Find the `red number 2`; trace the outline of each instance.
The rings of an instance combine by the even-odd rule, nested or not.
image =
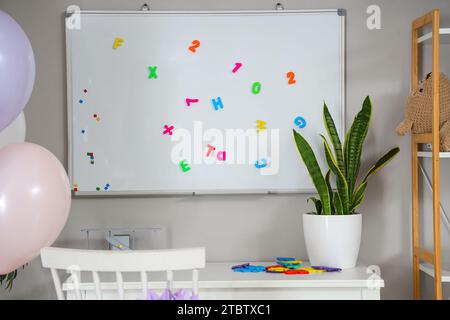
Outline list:
[[[288,79],[288,84],[291,85],[296,83],[295,77],[295,73],[291,71],[289,71],[286,75],[286,76]]]
[[[194,40],[193,42],[192,40],[192,45],[188,48],[191,52],[195,53],[197,48],[200,47],[200,41],[198,40]]]

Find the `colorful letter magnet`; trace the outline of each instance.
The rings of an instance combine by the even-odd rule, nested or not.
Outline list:
[[[343,270],[339,268],[338,268],[322,266],[313,266],[311,267],[317,270],[322,270],[328,272],[339,272]]]
[[[290,257],[277,257],[276,260],[281,261],[294,261],[297,259]]]
[[[284,274],[290,275],[301,274],[309,274],[309,271],[301,269],[297,269],[295,270],[289,269],[284,272]]]

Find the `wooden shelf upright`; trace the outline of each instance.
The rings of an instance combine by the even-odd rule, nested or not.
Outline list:
[[[434,269],[434,287],[435,297],[438,301],[442,299],[442,273],[441,250],[440,225],[440,187],[439,162],[440,158],[439,147],[439,57],[440,11],[436,9],[413,21],[412,26],[412,58],[411,81],[412,91],[417,88],[419,81],[419,59],[418,55],[419,49],[419,30],[428,25],[432,25],[432,32],[426,36],[422,36],[420,39],[431,38],[432,44],[432,68],[433,90],[432,125],[432,133],[428,134],[412,134],[412,222],[413,254],[413,267],[414,299],[420,299],[420,281],[421,261],[426,262],[432,265]],[[433,247],[432,251],[426,249],[421,247],[419,235],[419,185],[418,181],[419,169],[419,144],[424,143],[432,143],[432,175],[433,203]]]

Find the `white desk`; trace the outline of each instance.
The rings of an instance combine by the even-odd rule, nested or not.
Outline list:
[[[200,299],[205,300],[215,299],[236,300],[284,299],[288,300],[305,299],[343,299],[366,300],[380,300],[380,291],[385,282],[380,278],[367,273],[365,266],[360,265],[353,269],[347,269],[340,272],[311,274],[307,275],[291,275],[267,273],[240,273],[231,271],[231,266],[244,262],[231,262],[227,263],[207,263],[205,269],[200,270]],[[141,299],[141,284],[139,280],[139,274],[124,274],[124,281],[125,299]],[[102,284],[103,299],[117,299],[117,289],[113,273],[102,273],[100,277]],[[89,273],[81,273],[81,288],[83,297],[89,299],[95,299],[95,286]],[[149,273],[149,289],[160,292],[166,287],[165,273]],[[181,272],[174,272],[175,279],[174,288],[191,288],[191,273]],[[67,299],[75,299],[73,285],[69,277],[63,284],[63,289],[67,294]],[[275,263],[267,263],[257,262],[251,264],[268,266]]]

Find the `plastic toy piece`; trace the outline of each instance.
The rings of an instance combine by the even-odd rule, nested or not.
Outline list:
[[[195,53],[197,48],[201,47],[200,46],[200,41],[198,40],[193,40],[192,43],[192,45],[188,48],[191,52]]]
[[[235,66],[232,71],[232,73],[236,73],[242,66],[242,63],[238,62],[237,63],[236,61]]]
[[[267,166],[267,161],[266,159],[262,159],[255,162],[255,166],[258,170],[259,169],[263,168]]]
[[[233,269],[234,272],[247,272],[252,273],[261,272],[265,272],[266,270],[264,266],[259,266],[249,265],[247,266]]]
[[[313,273],[322,273],[326,271],[324,270],[318,270],[311,267],[304,267],[297,270],[305,270],[312,274]]]
[[[93,152],[87,152],[87,156],[89,156],[90,160],[90,162],[93,166],[94,164],[94,156]]]
[[[83,104],[84,102],[81,98],[79,101],[80,104]]]
[[[302,269],[298,269],[294,270],[290,269],[284,272],[284,274],[290,275],[301,274],[309,274],[309,271]]]
[[[282,264],[301,264],[304,263],[300,260],[278,260],[277,258],[277,263]]]
[[[275,272],[280,273],[284,273],[287,269],[288,271],[288,269],[280,265],[272,265],[274,266],[270,266],[266,267],[266,271],[268,272],[275,273]]]
[[[100,118],[97,114],[93,114],[93,118],[98,122],[100,121]]]
[[[262,120],[256,120],[256,126],[257,130],[255,130],[259,133],[261,131],[263,131],[267,129],[266,124],[267,126],[267,122],[266,122]]]
[[[261,83],[259,82],[254,82],[252,86],[252,91],[254,95],[255,93],[255,95],[260,93],[261,89]]]
[[[323,266],[312,266],[313,269],[326,271],[327,272],[339,272],[343,270],[340,268],[329,267]]]
[[[220,161],[226,161],[226,151],[219,151],[217,154],[217,159]]]
[[[290,257],[277,257],[276,260],[281,261],[294,261],[297,259]]]
[[[123,38],[115,38],[113,45],[113,49],[116,49],[123,44],[124,40]]]
[[[152,78],[156,79],[158,78],[156,73],[157,67],[158,66],[150,66],[148,67],[149,73],[148,79],[152,79]]]
[[[166,134],[173,135],[173,132],[174,126],[172,126],[164,125],[164,129],[165,129],[163,132],[163,134]]]
[[[180,160],[180,164],[179,162],[181,168],[183,172],[186,172],[190,170],[192,168],[190,168],[188,163],[186,161],[188,160],[182,160],[181,162]]]
[[[306,120],[303,117],[299,116],[297,117],[296,117],[294,121],[295,125],[299,127],[301,129],[305,127],[307,123],[306,124]]]
[[[74,184],[73,186],[73,190],[74,192],[78,192],[78,184]]]
[[[104,191],[108,191],[110,186],[110,185],[108,182],[104,187]]]
[[[96,187],[96,191],[100,191],[100,187]]]
[[[192,104],[190,103],[195,103],[199,102],[199,99],[196,99],[186,98],[186,105],[189,106]]]
[[[207,157],[209,157],[212,152],[216,149],[215,147],[210,145],[209,143],[208,145],[208,150],[206,156]]]
[[[295,77],[295,73],[291,71],[289,71],[286,75],[286,76],[288,79],[288,84],[291,85],[296,83]]]
[[[280,262],[279,263],[279,264],[286,268],[291,269],[297,269],[302,268],[302,264],[287,264]]]
[[[246,264],[236,265],[231,267],[232,269],[243,268],[251,265],[249,264],[251,263],[244,263]]]
[[[221,97],[217,97],[216,99],[212,99],[212,103],[215,110],[217,111],[219,108],[220,106],[220,109],[223,109],[224,107],[223,103],[221,99]]]

